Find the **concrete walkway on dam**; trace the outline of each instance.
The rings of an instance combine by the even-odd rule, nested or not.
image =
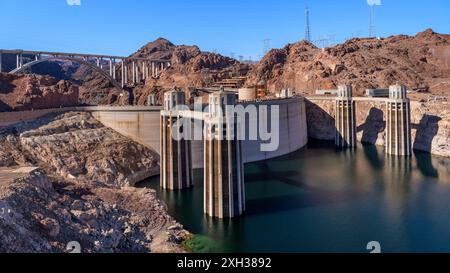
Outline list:
[[[86,112],[91,112],[94,117],[106,126],[131,139],[154,150],[159,154],[160,152],[160,112],[163,107],[153,106],[125,106],[121,107],[113,106],[88,106],[86,107],[74,107],[28,111],[0,113],[0,126],[4,126],[23,121],[30,121],[51,113],[58,113],[74,111]],[[278,157],[297,151],[306,145],[308,140],[305,103],[303,98],[299,97],[294,98],[271,100],[266,100],[254,102],[246,102],[242,103],[243,106],[254,104],[258,110],[261,105],[279,105],[279,147],[275,151],[269,152],[261,152],[261,144],[268,142],[246,140],[242,145],[244,162],[247,163]],[[193,168],[203,168],[203,141],[192,141]],[[258,120],[246,118],[246,128],[249,128],[249,124],[258,123]],[[263,117],[270,125],[270,110],[267,117]]]

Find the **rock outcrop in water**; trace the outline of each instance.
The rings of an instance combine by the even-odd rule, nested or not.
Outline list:
[[[68,242],[75,241],[80,243],[83,252],[180,252],[184,251],[180,244],[189,234],[167,214],[165,205],[157,199],[155,191],[148,189],[139,189],[129,186],[159,172],[158,155],[153,151],[129,140],[102,125],[86,113],[67,113],[50,115],[35,121],[21,123],[0,129],[0,205],[12,212],[4,220],[0,219],[0,252],[64,252]],[[21,173],[21,169],[38,166],[39,169]]]

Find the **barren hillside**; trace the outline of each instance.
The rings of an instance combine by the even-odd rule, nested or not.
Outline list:
[[[161,98],[161,92],[175,87],[187,90],[191,87],[203,87],[220,80],[234,76],[239,76],[246,75],[251,67],[241,63],[234,59],[217,54],[208,52],[203,52],[196,46],[190,46],[182,45],[176,46],[165,39],[161,38],[148,44],[132,55],[134,57],[142,57],[167,59],[171,61],[171,67],[162,73],[158,79],[148,79],[134,88],[136,100],[136,104],[145,104],[147,96],[151,93],[157,93]]]
[[[397,82],[405,85],[412,89],[428,90],[435,94],[445,94],[450,95],[450,35],[438,34],[429,29],[414,36],[399,35],[381,39],[362,39],[356,38],[334,47],[320,49],[309,43],[304,41],[288,45],[281,49],[274,49],[267,54],[249,75],[248,86],[263,80],[267,82],[270,90],[274,92],[283,88],[294,88],[311,94],[317,89],[324,89],[335,88],[338,84],[349,83],[353,85],[357,94],[361,95],[364,89],[369,88],[386,87]]]

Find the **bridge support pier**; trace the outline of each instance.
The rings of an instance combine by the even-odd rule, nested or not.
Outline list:
[[[179,112],[176,108],[177,105],[185,104],[185,96],[183,92],[177,91],[171,91],[164,94],[164,109],[161,113],[161,158],[160,162],[161,172],[160,184],[163,189],[174,190],[179,190],[192,187],[193,185],[192,159],[191,144],[190,140],[186,140],[184,139],[178,140],[173,137],[173,131],[179,132],[185,129],[182,124],[177,124],[177,121],[181,118]]]
[[[389,98],[386,102],[387,111],[386,126],[386,152],[387,154],[403,156],[410,156],[412,153],[410,110],[410,102],[407,96],[406,86],[394,85],[389,88]]]
[[[142,79],[145,80],[146,80],[146,63],[147,62],[143,61],[142,66]]]
[[[206,133],[204,141],[204,210],[207,215],[211,217],[224,218],[231,218],[239,216],[243,214],[245,210],[245,195],[244,172],[241,143],[237,138],[237,131],[236,116],[232,113],[227,113],[225,109],[226,105],[236,105],[236,94],[221,92],[209,96],[209,117],[205,119],[205,127]]]
[[[133,73],[132,79],[134,85],[136,82],[136,73],[137,75],[136,70],[136,65],[134,61],[132,63],[132,75]]]
[[[349,85],[343,85],[338,87],[338,92],[336,100],[336,113],[335,124],[336,128],[335,143],[337,147],[342,148],[352,148],[356,147],[357,142],[356,131],[356,124],[355,103],[352,97],[352,87]]]
[[[151,68],[152,78],[155,78],[155,65],[153,61],[151,64]]]
[[[109,61],[109,73],[112,78],[113,76],[113,61],[111,58]]]
[[[121,84],[123,89],[125,85],[125,74],[124,76],[125,72],[124,62],[122,59],[121,66]]]

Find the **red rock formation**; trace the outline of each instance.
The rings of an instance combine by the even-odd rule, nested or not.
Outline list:
[[[26,110],[33,109],[42,109],[60,107],[74,106],[78,105],[78,87],[72,84],[71,82],[62,80],[60,81],[50,76],[28,75],[17,75],[2,73],[0,73],[0,111]]]
[[[83,105],[117,105],[128,104],[127,99],[129,95],[127,92],[123,92],[114,87],[112,83],[102,75],[96,72],[85,66],[79,66],[73,74],[70,74],[71,81],[72,81],[79,86],[79,103]]]
[[[167,60],[171,58],[172,56],[173,51],[175,50],[176,46],[169,41],[163,38],[158,38],[158,39],[154,41],[147,44],[140,49],[129,57],[145,58],[162,59]]]
[[[247,85],[255,84],[262,80],[266,81],[271,91],[278,91],[283,88],[294,88],[311,94],[317,89],[326,89],[334,87],[342,83],[349,83],[354,85],[356,93],[361,95],[364,89],[369,88],[386,87],[397,82],[412,88],[422,88],[427,89],[436,94],[450,94],[450,36],[435,33],[431,30],[427,30],[412,37],[403,35],[389,37],[384,39],[353,39],[331,48],[320,49],[311,44],[304,41],[288,45],[281,49],[274,49],[267,54],[249,75]]]
[[[207,86],[214,82],[234,76],[239,76],[246,75],[250,68],[250,66],[241,63],[234,59],[217,54],[207,52],[203,52],[196,46],[187,46],[185,45],[175,46],[167,40],[161,38],[153,42],[148,44],[131,56],[138,57],[157,58],[170,59],[171,63],[171,67],[162,73],[158,79],[148,79],[134,88],[135,103],[142,105],[146,103],[148,94],[155,93],[161,98],[163,91],[176,87],[186,90],[193,87],[202,87]]]

